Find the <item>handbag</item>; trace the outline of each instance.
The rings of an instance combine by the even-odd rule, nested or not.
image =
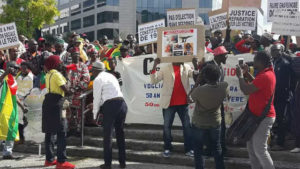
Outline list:
[[[99,126],[103,127],[103,115],[104,117],[103,111],[103,107],[101,106],[97,114],[96,120],[96,124]]]
[[[227,132],[226,134],[227,138],[227,140],[235,145],[245,145],[247,141],[251,139],[253,135],[256,131],[262,121],[264,120],[268,113],[270,109],[274,94],[273,94],[269,100],[268,104],[266,106],[263,111],[261,116],[257,116],[252,113],[249,109],[248,104],[243,112],[234,122],[230,127]]]

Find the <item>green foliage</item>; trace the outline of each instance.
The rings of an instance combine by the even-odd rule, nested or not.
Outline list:
[[[0,16],[0,23],[8,23],[15,22],[18,30],[18,34],[22,34],[30,38],[31,38],[36,28],[40,29],[42,28],[44,24],[50,24],[48,25],[55,23],[54,17],[59,16],[59,12],[57,8],[56,7],[56,0],[10,0],[7,5],[2,6],[3,12]]]

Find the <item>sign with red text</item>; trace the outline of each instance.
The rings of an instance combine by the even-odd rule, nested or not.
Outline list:
[[[235,7],[233,7],[229,9],[229,18],[230,28],[233,30],[254,30],[256,29],[257,13],[258,12],[257,8],[236,7]]]
[[[178,26],[189,25],[195,25],[197,16],[196,15],[195,9],[169,9],[167,12],[167,26],[170,27]]]
[[[139,45],[143,45],[153,43],[157,41],[157,28],[161,27],[165,27],[165,20],[163,19],[160,20],[151,22],[143,24],[138,26],[139,44]]]
[[[5,24],[0,26],[0,50],[8,49],[10,48],[19,46],[19,43],[17,29],[15,23],[8,23],[10,24]]]

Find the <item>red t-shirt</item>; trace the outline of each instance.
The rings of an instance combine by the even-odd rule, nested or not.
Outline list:
[[[264,109],[268,103],[275,90],[276,81],[276,77],[274,71],[272,67],[268,68],[267,68],[259,73],[258,74],[252,83],[259,89],[254,93],[250,94],[249,101],[249,108],[252,113],[257,116],[261,116],[262,113]],[[271,107],[267,115],[267,117],[276,117],[276,114],[273,102],[273,100],[272,99]]]
[[[180,66],[173,66],[175,77],[174,86],[172,95],[170,103],[169,107],[170,106],[186,105],[187,103],[187,94],[183,86],[181,79]]]

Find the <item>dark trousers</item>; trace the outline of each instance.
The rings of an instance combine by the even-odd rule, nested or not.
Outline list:
[[[221,127],[220,138],[220,142],[222,150],[223,156],[225,155],[227,151],[226,144],[226,130],[225,115],[224,106],[222,103],[221,110],[221,118],[222,116],[221,123]],[[212,146],[210,141],[208,137],[206,137],[204,142],[205,142],[206,147],[205,154],[205,155],[210,156],[212,155]]]
[[[198,169],[204,169],[204,165],[203,150],[203,146],[206,139],[207,137],[210,141],[211,149],[214,156],[215,161],[216,169],[225,169],[223,155],[221,145],[220,143],[221,127],[204,129],[193,126],[192,129],[193,138],[194,144],[193,142],[194,148],[194,154],[195,168]]]
[[[300,136],[296,136],[296,147],[299,148],[300,148]]]
[[[103,106],[103,117],[104,139],[103,145],[104,149],[104,158],[105,164],[106,166],[110,166],[112,161],[112,136],[113,128],[115,128],[115,133],[118,147],[119,151],[119,160],[120,164],[125,164],[126,160],[125,144],[124,125],[125,121],[127,112],[127,106],[124,100],[113,100],[109,101],[106,101]]]
[[[57,141],[57,161],[61,163],[65,162],[66,158],[67,160],[66,151],[66,133],[64,132],[60,132],[58,133],[45,133],[45,148],[46,160],[50,162],[53,162],[55,158],[54,153],[54,151],[55,141]],[[55,139],[55,135],[57,135],[57,140],[56,140]]]
[[[20,140],[24,140],[23,141],[25,140],[24,131],[24,125],[19,123],[18,126],[18,128]]]
[[[177,112],[181,121],[183,129],[184,138],[184,142],[185,152],[192,150],[191,131],[190,118],[188,112],[188,105],[182,105],[178,106],[172,106],[166,109],[163,109],[164,127],[163,131],[164,147],[165,150],[172,150],[172,139],[171,130],[175,116],[176,112]]]
[[[221,122],[221,137],[220,139],[222,151],[223,155],[226,154],[227,150],[226,145],[226,138],[225,140],[226,134],[226,130],[225,115],[224,104],[222,104],[221,109],[221,115],[222,119]]]
[[[277,128],[275,130],[277,137],[276,143],[280,146],[284,146],[286,133],[287,133],[288,127],[287,117],[286,110],[287,104],[288,102],[284,100],[276,100],[274,103],[275,108],[276,112],[276,123],[275,121]]]

